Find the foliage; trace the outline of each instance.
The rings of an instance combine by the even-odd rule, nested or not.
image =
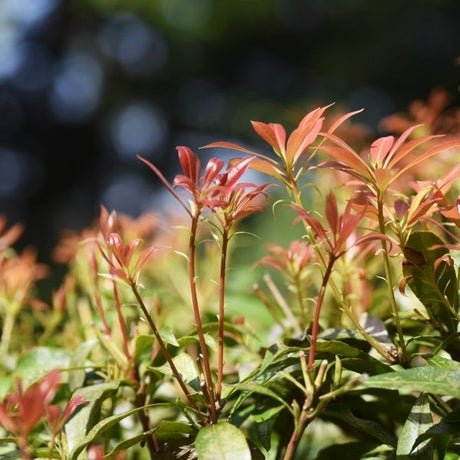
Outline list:
[[[30,250],[18,255],[12,248],[22,229],[17,225],[5,230],[5,220],[0,221],[0,310],[2,322],[0,400],[1,458],[60,458],[64,459],[135,458],[315,458],[328,459],[339,453],[347,458],[450,458],[459,454],[460,342],[458,331],[459,251],[458,160],[459,137],[442,138],[410,126],[398,137],[381,137],[357,152],[346,140],[347,124],[354,113],[328,117],[330,107],[321,107],[307,114],[289,136],[281,124],[252,122],[255,132],[274,150],[272,155],[224,141],[206,145],[241,152],[226,165],[214,157],[203,168],[199,156],[187,147],[177,147],[182,172],[170,183],[153,163],[141,158],[183,208],[186,220],[171,215],[128,218],[102,208],[98,224],[80,234],[67,234],[56,247],[55,258],[68,266],[68,274],[49,305],[33,297],[35,283],[47,274]],[[287,210],[300,236],[284,245],[272,243],[250,277],[246,262],[236,263],[247,233],[238,230],[242,220],[251,217],[254,227],[272,218],[266,210],[271,199],[275,216]],[[257,172],[274,183],[244,182],[249,171]],[[262,280],[248,293],[248,282],[259,277],[263,269]],[[251,237],[250,248],[261,243]],[[284,218],[277,228],[283,233]]]

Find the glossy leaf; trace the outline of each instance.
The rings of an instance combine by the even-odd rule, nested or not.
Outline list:
[[[446,396],[452,396],[460,399],[460,370],[451,371],[425,366],[372,376],[357,388],[372,388],[396,390],[404,392],[423,392]]]
[[[321,450],[317,455],[316,460],[328,460],[340,458],[343,459],[367,459],[366,453],[372,450],[376,447],[376,443],[373,443],[369,441],[361,441],[359,442],[350,442],[337,444],[329,446]]]
[[[237,427],[226,422],[222,422],[214,425],[205,427],[199,432],[195,441],[195,448],[199,460],[251,460],[251,453],[244,435]]]
[[[403,427],[399,436],[396,454],[399,456],[417,457],[423,453],[424,458],[432,458],[432,445],[428,446],[431,441],[427,440],[415,446],[418,437],[423,434],[433,425],[433,421],[429,404],[428,397],[426,394],[422,394],[416,401]]]
[[[89,430],[85,436],[81,437],[76,445],[72,446],[68,445],[71,449],[69,456],[69,460],[76,460],[82,451],[98,437],[125,418],[130,416],[140,411],[150,407],[163,406],[163,404],[153,404],[139,407],[111,416],[105,418],[96,424]],[[75,420],[78,417],[74,417],[71,421]]]
[[[65,430],[66,434],[69,452],[69,459],[76,459],[81,451],[92,441],[92,437],[85,445],[85,440],[88,436],[87,434],[98,421],[102,403],[105,399],[114,394],[120,385],[116,382],[108,382],[81,388],[75,391],[72,397],[81,397],[88,403],[83,407],[74,415],[65,426]]]
[[[42,377],[50,371],[54,369],[66,368],[69,367],[71,359],[71,353],[65,350],[61,349],[45,347],[36,347],[19,358],[16,369],[16,375],[20,376],[25,381],[31,382],[37,380]]]
[[[426,359],[429,366],[446,370],[460,371],[460,362],[437,355],[434,356]]]
[[[397,442],[395,436],[391,433],[385,430],[383,426],[371,420],[365,420],[354,415],[348,407],[342,404],[335,404],[325,410],[325,415],[340,420],[353,427],[358,429],[389,446],[396,447]]]
[[[84,367],[87,359],[89,355],[95,346],[99,342],[95,339],[81,343],[73,353],[70,360],[70,368],[77,368],[70,371],[68,381],[70,389],[73,391],[83,386],[85,379],[85,371]]]
[[[285,409],[283,405],[278,405],[273,407],[269,407],[262,411],[252,414],[252,419],[254,422],[254,429],[257,436],[259,442],[262,447],[268,451],[271,446],[271,437],[273,426],[280,412]]]
[[[186,353],[182,352],[173,358],[173,361],[177,369],[181,375],[184,381],[192,387],[195,391],[200,391],[200,377],[197,366],[195,360],[191,356]],[[172,371],[169,365],[167,363],[162,366],[158,367],[147,367],[149,369],[160,372],[166,375],[173,375]]]
[[[403,264],[403,272],[408,281],[410,287],[419,300],[423,303],[434,323],[440,322],[451,333],[455,333],[457,329],[457,321],[453,317],[452,313],[445,305],[446,301],[456,310],[458,303],[458,288],[456,271],[453,265],[449,265],[447,258],[449,257],[449,250],[443,247],[443,241],[433,233],[424,231],[412,233],[404,248],[405,260]]]
[[[178,438],[190,435],[194,433],[193,428],[186,423],[169,421],[166,420],[161,422],[152,429],[129,438],[117,444],[110,452],[106,454],[107,459],[112,457],[112,456],[146,440],[149,436],[155,435],[156,440],[165,440]]]

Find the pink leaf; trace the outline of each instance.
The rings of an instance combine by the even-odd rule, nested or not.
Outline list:
[[[370,148],[370,155],[375,164],[379,166],[382,166],[387,155],[394,143],[394,136],[388,136],[386,137],[382,137],[373,142]]]
[[[346,114],[342,116],[334,122],[328,130],[327,132],[332,135],[336,129],[348,119],[353,116],[357,114],[362,112],[364,109],[360,109],[355,111]]]

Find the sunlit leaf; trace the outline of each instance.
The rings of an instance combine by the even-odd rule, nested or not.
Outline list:
[[[195,443],[196,452],[199,460],[251,460],[251,453],[244,435],[237,427],[226,422],[222,422],[215,425],[204,427],[198,434]]]
[[[411,234],[404,248],[405,260],[403,264],[403,272],[411,289],[426,308],[434,323],[440,322],[449,332],[454,333],[457,329],[457,322],[454,318],[452,313],[446,305],[446,302],[456,309],[458,304],[458,286],[455,268],[446,263],[436,266],[436,261],[449,255],[449,250],[443,246],[443,241],[432,232],[420,231]]]
[[[181,375],[183,380],[192,387],[195,391],[200,391],[200,376],[197,365],[195,361],[191,356],[184,352],[182,352],[173,358],[173,361],[178,371]],[[162,366],[158,367],[148,367],[148,369],[159,372],[166,375],[172,376],[173,373],[169,365],[167,363]]]
[[[99,417],[101,406],[104,400],[115,393],[119,386],[118,382],[108,382],[81,388],[75,391],[73,395],[75,397],[81,396],[86,403],[69,421],[65,426],[65,430],[67,439],[70,460],[78,458],[79,453],[95,438],[87,433],[97,424]]]
[[[460,398],[460,370],[446,370],[426,366],[372,376],[357,388],[375,388],[397,390],[404,392],[423,392]]]
[[[68,368],[71,361],[71,354],[68,350],[46,347],[36,347],[19,358],[17,364],[15,373],[25,381],[30,383],[31,382],[39,379],[50,371],[54,369]]]
[[[426,394],[422,394],[415,402],[398,438],[397,453],[398,456],[404,456],[417,457],[423,452],[424,458],[432,458],[432,445],[428,446],[431,441],[427,440],[421,443],[415,448],[415,445],[417,438],[428,430],[433,425],[433,421],[429,404],[428,397]]]

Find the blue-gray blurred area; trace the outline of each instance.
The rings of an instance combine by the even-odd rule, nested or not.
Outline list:
[[[458,102],[459,68],[455,63],[460,53],[460,2],[456,0],[385,1],[349,0],[0,0],[0,213],[13,222],[22,221],[27,229],[20,243],[39,246],[41,258],[47,258],[61,231],[66,228],[80,229],[98,215],[99,205],[136,215],[145,210],[161,206],[163,194],[156,178],[135,156],[144,155],[171,177],[178,166],[174,146],[184,144],[195,149],[215,139],[237,140],[253,147],[262,147],[250,127],[249,120],[278,121],[293,125],[305,110],[336,101],[346,110],[367,108],[358,119],[376,132],[378,122],[384,115],[403,110],[412,99],[426,97],[433,86],[445,87]]]

